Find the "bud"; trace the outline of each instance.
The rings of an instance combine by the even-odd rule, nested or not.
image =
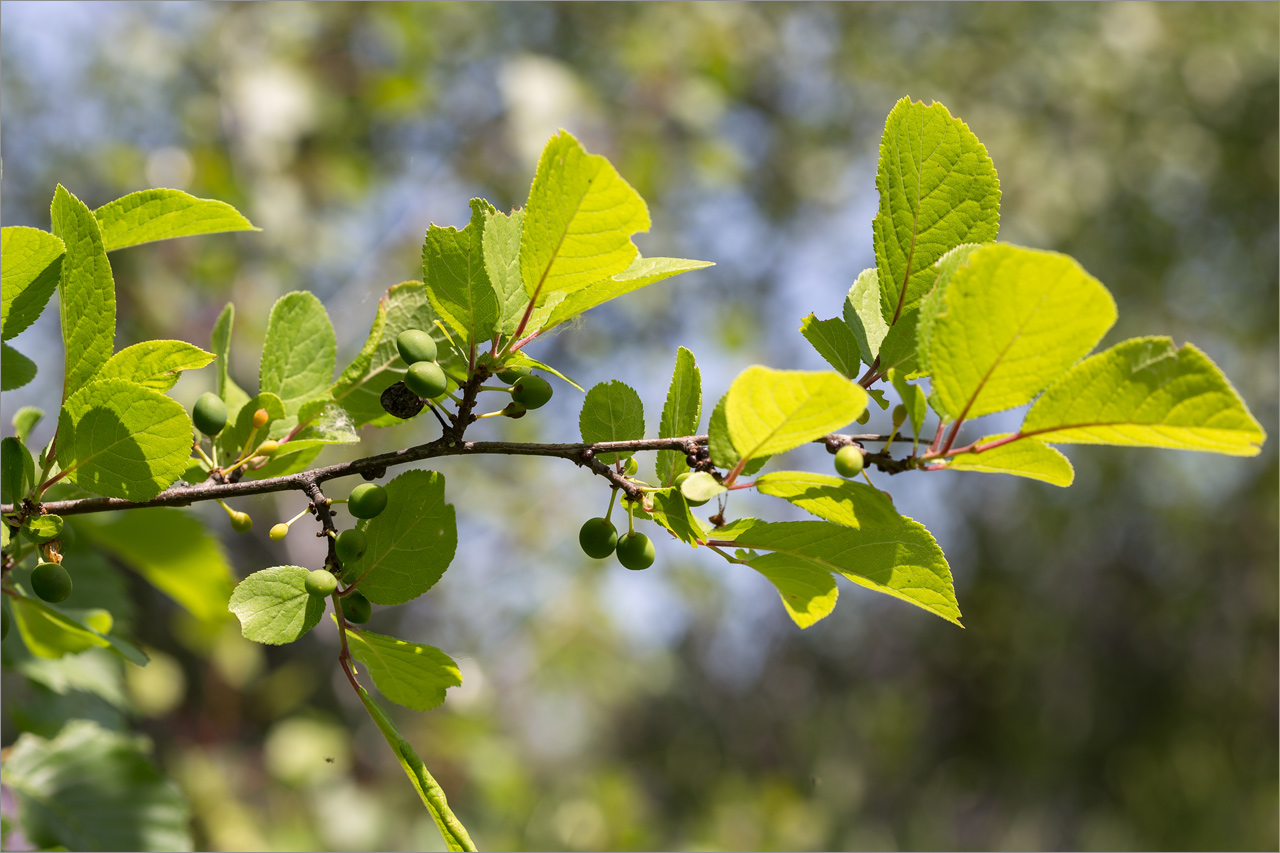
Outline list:
[[[271,528],[269,532],[269,538],[275,541],[280,541],[289,533],[289,525],[284,523],[278,523]]]
[[[895,430],[902,426],[907,419],[908,413],[907,409],[905,405],[900,404],[894,407],[892,414],[893,428]]]
[[[259,409],[254,413],[253,420],[253,425],[256,430],[266,425],[270,417],[268,412],[264,409]]]

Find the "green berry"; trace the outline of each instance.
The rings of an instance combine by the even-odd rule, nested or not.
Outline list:
[[[897,404],[892,411],[892,418],[894,429],[898,428],[907,420],[908,412],[906,406],[902,404]]]
[[[205,392],[197,400],[192,411],[192,420],[196,429],[205,435],[212,437],[220,434],[227,422],[227,411],[224,401],[216,394],[212,392]]]
[[[862,413],[856,418],[856,422],[861,425],[864,425],[868,423],[870,419],[870,412],[868,409],[864,409]]]
[[[367,622],[371,616],[372,609],[369,601],[358,592],[353,592],[341,598],[341,604],[345,620],[358,624],[362,624]]]
[[[33,570],[30,578],[32,589],[40,599],[52,603],[59,603],[69,597],[72,591],[72,582],[68,572],[58,563],[41,563]]]
[[[519,403],[512,401],[501,410],[501,414],[506,417],[513,419],[518,419],[523,417],[527,412],[527,407]]]
[[[526,376],[514,383],[511,394],[514,401],[520,403],[529,409],[536,409],[546,404],[552,396],[553,390],[549,383],[540,377],[534,376]]]
[[[247,533],[252,529],[253,523],[252,519],[247,513],[241,512],[233,512],[230,517],[230,522],[234,531],[241,533]]]
[[[579,540],[582,550],[589,556],[595,559],[603,559],[614,553],[618,540],[618,536],[616,530],[610,521],[602,517],[590,518],[584,523],[579,532]]]
[[[625,461],[623,471],[624,475],[630,477],[635,476],[638,472],[639,468],[638,463],[634,457],[628,457]]]
[[[305,588],[309,595],[319,597],[325,597],[331,595],[337,588],[338,582],[335,576],[327,570],[321,569],[310,572],[304,582]]]
[[[678,488],[682,487],[683,482],[689,478],[693,472],[687,471],[677,476],[673,484]],[[709,499],[697,500],[699,501],[691,500],[686,497],[685,499],[690,507],[696,507],[701,506],[707,503]]]
[[[530,375],[531,371],[529,367],[521,365],[513,365],[500,370],[497,374],[497,378],[511,386],[521,379]]]
[[[338,534],[335,541],[335,550],[339,561],[345,565],[358,559],[364,552],[367,546],[367,540],[365,535],[362,531],[353,528],[342,531]]]
[[[438,352],[436,343],[429,333],[416,329],[402,331],[397,337],[396,344],[400,355],[406,365],[412,365],[418,362],[431,362],[436,360]]]
[[[408,389],[420,397],[429,399],[437,397],[445,392],[447,385],[447,379],[441,367],[433,361],[420,361],[415,363],[410,367],[403,380]]]
[[[626,568],[632,570],[642,570],[651,566],[655,560],[656,555],[653,543],[646,535],[633,532],[619,539],[616,547],[616,551],[619,562]]]
[[[348,510],[355,518],[370,519],[375,517],[383,511],[387,503],[386,493],[383,488],[373,483],[363,483],[353,488],[348,499]]]
[[[848,478],[856,477],[863,470],[865,458],[862,449],[853,445],[845,445],[836,452],[834,463],[836,471],[842,476]]]
[[[279,541],[286,537],[289,531],[289,525],[284,523],[278,523],[269,530],[269,538],[275,541]]]

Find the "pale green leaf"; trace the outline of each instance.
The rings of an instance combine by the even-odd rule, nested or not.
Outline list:
[[[896,528],[902,524],[902,517],[896,511],[890,498],[879,490],[868,485],[833,476],[799,471],[780,471],[763,475],[756,480],[756,488],[760,493],[783,499],[822,519],[855,529],[874,528]]]
[[[1000,193],[998,177],[985,148],[962,120],[952,117],[941,103],[925,104],[902,97],[889,114],[881,144],[876,183],[880,198],[879,209],[873,223],[873,242],[881,293],[882,316],[892,325],[908,309],[914,307],[932,287],[937,272],[933,263],[960,243],[994,241],[998,232]]]
[[[277,394],[284,407],[286,420],[291,427],[297,423],[296,417],[303,404],[328,394],[335,367],[336,341],[334,330],[322,303],[314,294],[304,291],[295,291],[282,296],[272,307],[263,348],[260,368],[259,391]]]
[[[819,354],[839,373],[847,378],[856,379],[860,371],[861,357],[860,343],[854,333],[842,319],[817,320],[815,314],[811,313],[802,320],[800,332]]]
[[[23,530],[30,540],[37,543],[43,543],[58,537],[62,530],[64,522],[60,516],[53,514],[31,516],[23,523]]]
[[[236,585],[229,602],[229,609],[241,622],[243,637],[262,644],[281,645],[296,641],[317,625],[324,613],[326,597],[309,595],[305,587],[309,569],[294,566],[280,566],[257,571]]]
[[[99,608],[73,611],[55,607],[25,595],[8,597],[16,625],[28,650],[37,657],[55,659],[68,654],[75,654],[94,647],[105,649],[122,658],[139,666],[146,666],[148,657],[131,643],[111,633],[112,619],[110,612]]]
[[[62,696],[80,692],[98,696],[120,711],[129,712],[133,706],[125,687],[122,667],[118,659],[105,650],[90,648],[81,653],[66,655],[57,659],[50,659],[25,656],[14,668],[27,678]]]
[[[880,347],[889,327],[882,314],[880,287],[876,268],[868,268],[859,274],[847,295],[843,310],[843,319],[858,341],[861,359],[870,366],[879,353]]]
[[[77,529],[100,550],[112,555],[182,606],[199,621],[218,624],[228,618],[224,603],[232,592],[234,578],[221,543],[212,535],[201,521],[178,509],[168,508],[150,508],[119,513],[90,515],[77,522]]]
[[[284,421],[285,415],[284,405],[274,393],[263,392],[247,400],[241,407],[234,421],[229,420],[218,438],[219,447],[223,455],[222,463],[228,464],[238,459],[247,446],[250,451],[267,439],[272,428]],[[260,409],[266,410],[269,419],[267,427],[255,429],[253,422],[254,414]]]
[[[563,130],[549,140],[542,153],[525,209],[525,219],[521,239],[520,266],[526,293],[537,301],[553,292],[570,293],[626,270],[639,253],[630,235],[647,230],[651,222],[644,201],[603,156],[588,154],[571,134]]]
[[[947,460],[947,469],[1007,474],[1039,480],[1056,486],[1067,487],[1074,481],[1074,471],[1070,462],[1061,452],[1037,439],[1023,438],[988,450],[960,454]],[[978,446],[1007,437],[1010,434],[999,434],[982,438]]]
[[[637,255],[630,265],[623,271],[568,294],[556,306],[544,323],[536,325],[531,321],[528,330],[552,328],[610,300],[682,273],[714,266],[712,262],[672,258],[644,258]]]
[[[890,328],[881,344],[878,369],[882,371],[893,370],[911,379],[923,374],[919,371],[917,334],[918,318],[918,309],[913,307],[904,311],[897,323]]]
[[[932,370],[929,355],[929,350],[932,340],[934,327],[938,316],[944,312],[946,291],[954,274],[966,264],[974,251],[981,248],[981,244],[967,243],[956,247],[948,252],[936,262],[937,275],[933,287],[921,303],[918,313],[915,332],[917,355],[917,368],[921,375],[928,375]]]
[[[902,374],[895,371],[890,379],[907,409],[912,429],[912,435],[916,437],[918,444],[922,427],[927,413],[928,405],[923,389],[916,385],[908,383]]]
[[[780,371],[754,365],[741,373],[733,382],[726,396],[725,416],[731,441],[741,459],[779,453],[811,441],[850,423],[866,408],[867,393],[855,383],[833,372]]]
[[[1130,339],[1080,362],[1044,393],[1029,410],[1020,432],[1053,443],[1085,443],[1174,448],[1246,456],[1257,455],[1266,433],[1219,368],[1200,350],[1190,343],[1177,350],[1166,336]]]
[[[158,188],[135,192],[100,207],[94,213],[99,223],[107,251],[111,251],[150,242],[186,236],[233,231],[258,230],[232,206],[221,201],[197,198],[179,190]]]
[[[485,215],[482,245],[485,266],[498,308],[499,318],[497,329],[504,336],[511,336],[519,324],[530,298],[524,286],[520,270],[520,244],[524,221],[524,212],[521,208],[507,215],[491,208]]]
[[[744,548],[773,551],[790,559],[769,555],[752,559],[749,564],[793,566],[799,561],[827,571],[837,572],[854,582],[873,590],[905,600],[958,625],[960,616],[949,569],[943,553],[927,530],[917,522],[904,517],[899,527],[867,527],[856,529],[825,521],[758,523],[737,537],[736,544]]]
[[[176,384],[183,370],[202,368],[215,359],[212,354],[183,341],[165,340],[152,340],[130,346],[118,352],[109,359],[95,379],[118,378],[160,391],[166,391]]]
[[[29,494],[35,484],[36,472],[34,460],[20,438],[16,437],[7,437],[0,441],[0,503],[9,504],[16,504]]]
[[[773,584],[789,615],[800,628],[807,628],[831,613],[836,605],[838,593],[835,579],[829,570],[811,561],[780,553],[771,553],[752,558],[746,561],[749,566],[761,574]]]
[[[687,500],[695,502],[707,501],[727,491],[726,487],[710,474],[704,471],[696,471],[683,481],[680,487],[680,492]]]
[[[527,367],[532,370],[537,369],[556,376],[579,391],[586,392],[580,384],[557,369],[543,362],[528,356],[524,351],[518,351],[504,358],[504,364],[509,366],[513,365]]]
[[[360,591],[373,603],[384,605],[402,604],[423,594],[437,582],[452,561],[457,545],[456,519],[453,506],[445,502],[445,478],[436,471],[409,470],[386,482],[387,507],[376,518],[359,521],[357,525],[367,536],[367,549],[359,559],[343,566],[346,583],[358,583]]]
[[[37,372],[36,364],[6,343],[0,343],[0,391],[9,391],[25,386],[34,378]]]
[[[15,413],[11,421],[15,434],[24,444],[28,441],[30,433],[43,417],[44,413],[40,408],[29,406],[23,406]]]
[[[23,833],[31,843],[43,849],[160,851],[193,851],[190,807],[176,784],[162,773],[149,758],[150,744],[142,737],[111,731],[90,720],[71,720],[52,741],[25,732],[6,754],[2,778],[7,790],[13,792]]]
[[[367,668],[370,676],[381,693],[397,703],[418,711],[427,711],[438,706],[444,701],[447,688],[462,685],[461,675],[455,662],[443,652],[431,646],[412,643],[392,637],[349,627],[347,631],[348,646],[353,657]]]
[[[441,228],[431,224],[427,230],[422,253],[423,273],[428,297],[435,312],[458,333],[464,346],[483,343],[493,335],[500,319],[497,295],[487,273],[483,248],[483,234],[487,215],[495,212],[493,207],[482,199],[471,199],[471,222],[460,231],[452,227]]]
[[[660,420],[659,438],[671,438],[695,435],[700,422],[702,399],[701,375],[692,352],[683,347],[678,347],[671,381]],[[657,453],[656,466],[658,481],[665,486],[671,486],[678,475],[687,469],[685,454],[675,450],[662,450]]]
[[[65,350],[63,400],[67,399],[93,378],[110,357],[114,348],[116,306],[113,277],[98,224],[92,212],[78,199],[60,185],[56,189],[51,208],[53,231],[65,244],[66,250],[61,266],[59,284],[61,327]]]
[[[229,375],[230,344],[234,319],[234,305],[228,302],[217,319],[211,334],[211,348],[216,358],[217,381],[216,392],[226,405],[229,422],[234,422],[249,396]]]
[[[71,482],[97,494],[137,501],[150,500],[177,480],[185,471],[191,452],[193,427],[190,418],[180,404],[158,392],[120,379],[108,379],[90,383],[74,394],[65,402],[60,413],[56,445],[57,461]]]
[[[1092,348],[1116,320],[1116,306],[1109,292],[1067,255],[1006,245],[978,247],[951,277],[943,299],[943,310],[935,321],[929,346],[933,390],[936,402],[949,419],[972,418],[1026,404]]]
[[[740,457],[732,442],[729,431],[725,412],[727,393],[719,399],[709,419],[709,434],[708,447],[712,463],[721,469],[732,469]],[[771,457],[766,455],[753,458],[745,466],[742,473],[749,476],[762,469]]]
[[[639,440],[645,437],[643,406],[637,391],[617,380],[604,383],[599,383],[587,392],[579,417],[580,432],[584,443],[590,443]],[[610,464],[633,456],[634,452],[598,453],[600,461]]]
[[[691,513],[689,504],[675,488],[653,492],[648,496],[652,499],[653,511],[647,515],[652,520],[670,532],[682,541],[695,547],[708,536],[706,527]]]
[[[62,240],[50,233],[30,227],[11,226],[0,228],[0,338],[7,340],[14,338],[31,325],[43,311],[59,281],[64,247]]]
[[[407,740],[400,733],[392,720],[373,699],[364,688],[357,685],[357,692],[363,704],[385,739],[438,827],[449,851],[460,853],[473,853],[476,849],[465,828],[448,806],[445,794]]]

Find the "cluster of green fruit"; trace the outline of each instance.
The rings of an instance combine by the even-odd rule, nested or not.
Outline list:
[[[370,519],[379,515],[388,504],[385,489],[373,483],[363,483],[353,488],[347,500],[348,511],[356,518]],[[354,527],[337,533],[334,543],[334,550],[340,565],[353,562],[363,555],[367,547],[367,538],[364,532]],[[372,611],[371,603],[362,594],[353,590],[342,595],[340,599],[342,611],[346,620],[353,623],[362,624],[370,619]],[[331,596],[338,589],[338,580],[333,573],[324,568],[310,572],[305,581],[305,588],[309,595],[323,597]],[[272,538],[284,538],[275,535],[277,528],[283,527],[286,534],[288,525],[277,525],[272,532]]]
[[[498,379],[508,384],[512,400],[500,413],[513,419],[523,416],[527,410],[537,409],[545,405],[552,398],[553,390],[548,382],[540,377],[531,375],[530,368],[522,365],[506,367],[496,373]]]
[[[594,517],[584,523],[579,532],[579,542],[584,553],[595,559],[604,559],[616,553],[618,560],[625,568],[638,571],[649,568],[654,562],[656,557],[655,548],[649,537],[633,530],[620,538],[614,526],[606,517]]]
[[[444,393],[447,388],[447,377],[437,360],[438,350],[436,342],[427,332],[417,329],[411,329],[400,333],[396,340],[397,349],[408,369],[403,381],[408,389],[421,398],[432,399]]]

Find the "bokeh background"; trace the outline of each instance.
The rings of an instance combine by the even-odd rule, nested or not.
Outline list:
[[[118,346],[157,336],[204,344],[224,302],[238,306],[231,371],[251,391],[268,311],[279,294],[302,287],[322,297],[337,327],[341,362],[359,349],[383,289],[419,275],[426,224],[463,225],[470,196],[521,206],[543,141],[561,126],[610,159],[649,202],[654,228],[637,239],[643,254],[709,259],[718,264],[610,304],[530,350],[584,384],[617,377],[639,389],[655,428],[677,343],[698,355],[709,405],[747,364],[822,368],[797,331],[803,315],[835,316],[856,273],[870,265],[875,165],[884,116],[900,96],[943,101],[988,147],[1003,182],[1002,240],[1070,253],[1115,293],[1121,318],[1102,345],[1145,333],[1195,341],[1225,370],[1272,437],[1256,459],[1087,446],[1067,449],[1078,474],[1071,489],[969,473],[876,479],[904,511],[932,528],[949,557],[967,629],[849,586],[833,616],[801,633],[761,577],[661,541],[656,567],[640,574],[582,557],[573,536],[580,521],[601,511],[608,492],[571,466],[541,460],[441,460],[465,542],[448,574],[423,600],[375,614],[371,627],[441,647],[460,661],[466,683],[436,712],[398,716],[479,845],[494,849],[1273,849],[1277,848],[1277,349],[1278,15],[1276,3],[699,3],[2,3],[0,37],[4,224],[48,228],[48,203],[59,181],[93,207],[141,187],[170,186],[235,203],[262,231],[157,244],[113,255],[119,302]],[[121,675],[116,703],[88,693],[55,694],[5,673],[3,741],[83,715],[146,733],[193,803],[199,849],[441,849],[442,842],[333,663],[336,640],[323,627],[295,646],[272,650],[240,640],[235,626],[197,626],[137,578],[89,554],[113,590],[130,593],[133,632],[153,651],[153,666]],[[251,537],[231,535],[219,510],[195,509],[217,528],[240,576],[269,565],[320,563],[310,536],[271,543],[264,533],[297,499],[243,500],[258,522]],[[53,397],[62,354],[52,311],[16,342],[41,365],[35,384],[4,396],[6,413]],[[477,435],[572,440],[581,398],[563,383],[538,418],[477,426]],[[417,422],[366,435],[359,453],[426,441],[431,425]],[[213,384],[209,371],[188,373],[173,393],[186,404]],[[800,450],[796,464],[827,466],[821,451]],[[745,500],[734,510],[786,513]]]

